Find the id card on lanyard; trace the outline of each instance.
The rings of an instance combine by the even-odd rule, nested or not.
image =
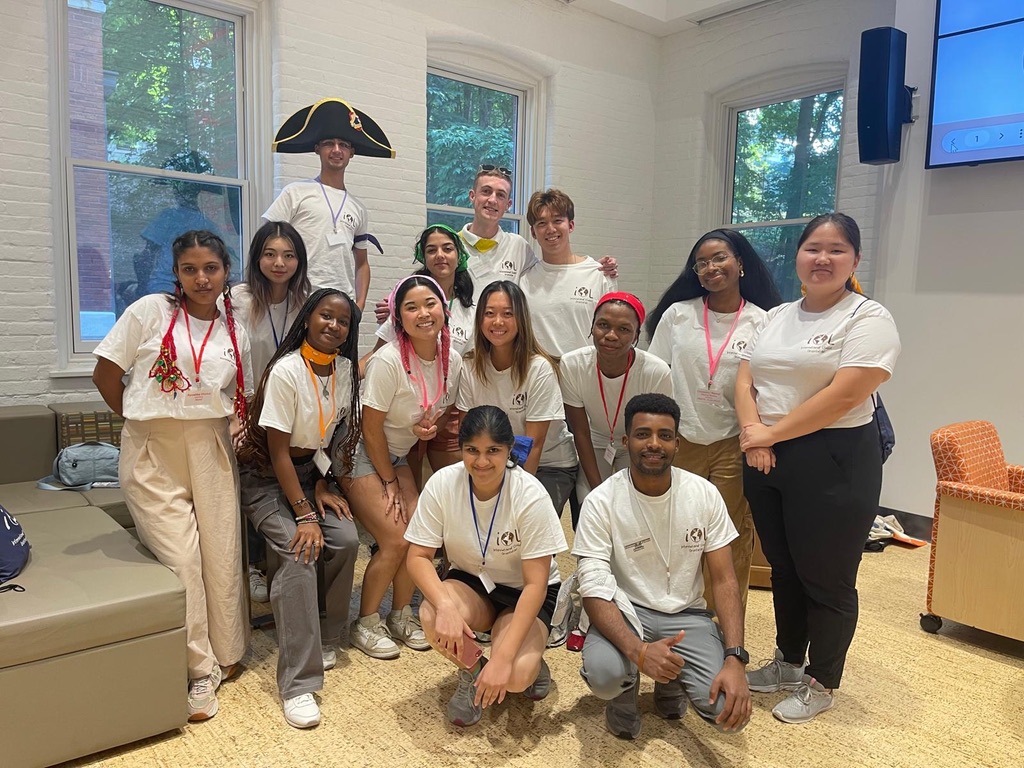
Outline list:
[[[635,352],[631,350],[617,404],[614,416],[610,418],[603,383],[603,378],[599,363],[595,363],[597,379],[605,416],[609,429],[610,441],[603,454],[603,458],[610,466],[614,465],[616,453],[615,440],[615,429],[621,410],[623,399],[628,383],[628,378],[635,359]]]
[[[331,411],[325,422],[321,400],[321,396],[315,374],[309,361],[304,358],[304,362],[308,371],[313,389],[314,396],[317,402],[318,409],[320,442],[313,458],[314,463],[321,475],[326,477],[331,469],[331,460],[324,449],[324,442],[327,430],[332,423],[336,414],[335,391],[335,370],[333,364],[330,375],[329,384],[331,403]]]
[[[498,492],[490,523],[487,531],[486,538],[482,539],[476,510],[472,479],[469,477],[469,498],[477,540],[481,555],[480,573],[479,577],[487,593],[492,593],[497,586],[486,570],[486,560],[495,521],[499,512],[502,493],[507,475],[507,471],[503,476]]]
[[[190,328],[189,316],[187,310],[181,313],[183,317],[195,372],[195,378],[193,384],[186,392],[186,404],[193,406],[206,406],[212,404],[214,395],[214,388],[202,385],[200,375],[203,358],[207,344],[210,338],[217,320],[217,315],[211,320],[207,331],[201,343],[198,355],[195,349]]]
[[[703,301],[703,320],[708,360],[709,376],[706,389],[698,386],[695,396],[696,402],[708,405],[719,406],[724,402],[724,394],[719,390],[713,388],[715,375],[724,352],[728,346],[733,336],[746,302],[741,298],[739,308],[724,340],[717,353],[713,352],[709,321],[709,310],[707,301]]]

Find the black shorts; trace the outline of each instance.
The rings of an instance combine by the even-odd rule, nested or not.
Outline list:
[[[445,580],[452,579],[465,584],[491,603],[497,615],[506,609],[514,609],[521,594],[521,589],[498,584],[492,592],[488,593],[480,579],[481,578],[453,568],[446,573]],[[555,608],[560,587],[560,583],[548,584],[545,599],[537,616],[550,631],[552,618]]]

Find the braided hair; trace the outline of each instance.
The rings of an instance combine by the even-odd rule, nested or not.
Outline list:
[[[149,377],[157,380],[163,392],[168,393],[184,392],[192,386],[177,364],[177,354],[173,333],[177,318],[187,301],[176,271],[179,258],[186,251],[193,248],[204,248],[215,254],[222,262],[226,275],[230,275],[230,254],[222,239],[208,230],[190,230],[177,237],[172,244],[172,252],[175,268],[175,293],[168,296],[173,308],[169,325],[161,341],[160,351],[149,373]],[[236,369],[236,384],[233,399],[233,408],[240,421],[244,423],[247,405],[244,393],[244,376],[242,360],[237,340],[236,325],[231,303],[229,278],[226,276],[224,292],[225,319],[233,350]]]
[[[262,375],[244,423],[244,437],[237,453],[239,463],[252,464],[262,470],[269,469],[271,463],[265,428],[258,424],[265,401],[265,392],[271,371],[277,362],[286,355],[300,348],[307,337],[309,318],[322,300],[334,296],[340,296],[347,302],[350,312],[349,334],[338,350],[338,356],[348,361],[352,383],[351,387],[346,436],[340,447],[342,463],[346,473],[351,472],[353,454],[361,432],[359,403],[358,342],[358,328],[361,318],[361,312],[351,297],[339,290],[331,288],[322,288],[312,293],[302,306],[294,322],[285,335]],[[340,363],[336,358],[335,367]]]

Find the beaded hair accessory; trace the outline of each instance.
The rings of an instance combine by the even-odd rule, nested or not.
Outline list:
[[[185,392],[191,387],[191,383],[178,366],[176,359],[176,349],[173,334],[175,323],[184,301],[180,284],[177,284],[175,290],[176,299],[169,326],[162,339],[159,353],[149,372],[149,378],[156,379],[162,392],[176,395],[177,392]]]
[[[444,381],[444,387],[447,388],[449,369],[450,332],[447,321],[450,316],[444,291],[436,280],[428,275],[410,275],[398,281],[388,297],[387,302],[390,316],[395,330],[403,367],[407,374],[411,375],[410,356],[415,353],[408,335],[400,321],[400,311],[396,304],[398,292],[405,283],[413,279],[427,280],[435,286],[441,298],[443,311],[446,321],[441,331],[438,341],[438,353],[441,359]]]

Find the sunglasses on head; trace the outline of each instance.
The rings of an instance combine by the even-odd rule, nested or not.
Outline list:
[[[488,164],[481,164],[478,172],[497,172],[511,181],[512,177],[512,170],[506,167]]]

